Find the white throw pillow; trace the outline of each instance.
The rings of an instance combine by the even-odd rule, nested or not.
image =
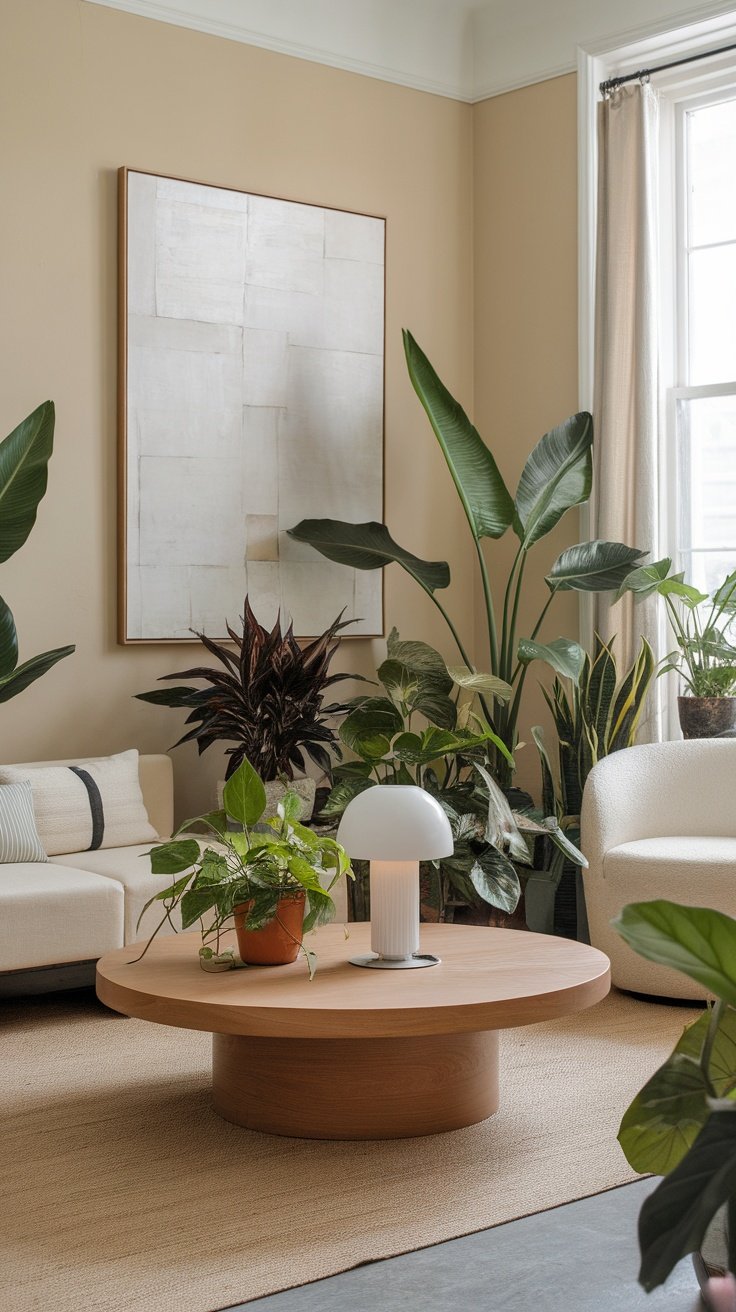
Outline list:
[[[155,841],[159,838],[148,818],[139,782],[138,751],[134,749],[113,756],[82,761],[69,766],[0,766],[0,783],[30,782],[37,829],[46,854],[53,856],[102,848],[121,847]]]

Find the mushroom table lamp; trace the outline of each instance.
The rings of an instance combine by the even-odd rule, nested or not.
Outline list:
[[[419,787],[406,785],[376,785],[359,794],[347,806],[339,826],[337,838],[351,857],[370,861],[371,944],[373,954],[350,959],[353,965],[384,969],[418,968],[438,964],[439,958],[419,953],[419,913],[420,907],[419,862],[451,856],[455,847],[448,818],[435,798]]]

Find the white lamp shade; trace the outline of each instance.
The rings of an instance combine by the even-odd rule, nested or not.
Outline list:
[[[419,787],[406,785],[376,785],[362,792],[349,803],[340,822],[337,838],[351,858],[381,861],[416,861],[433,860],[452,855],[454,848],[452,832],[447,816],[435,798]]]

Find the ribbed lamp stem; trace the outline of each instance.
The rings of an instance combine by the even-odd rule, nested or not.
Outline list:
[[[374,861],[370,865],[371,949],[381,957],[396,960],[409,958],[419,950],[419,914],[420,908],[419,865],[417,861]]]

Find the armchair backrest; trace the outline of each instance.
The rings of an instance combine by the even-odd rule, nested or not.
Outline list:
[[[642,745],[615,752],[597,764],[589,775],[584,791],[581,821],[581,848],[592,865],[615,845],[643,838],[677,836],[736,836],[736,739],[702,739]]]

